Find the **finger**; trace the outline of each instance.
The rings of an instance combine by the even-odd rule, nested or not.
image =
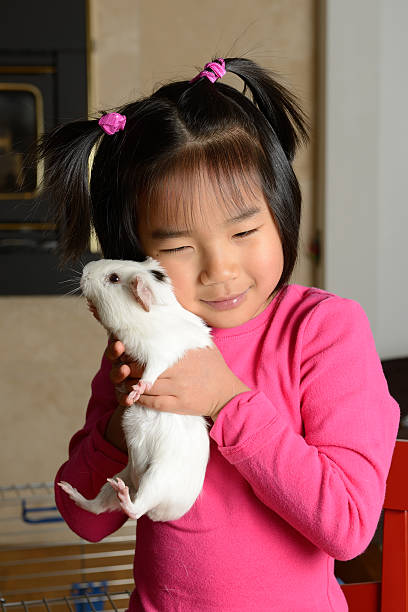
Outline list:
[[[115,387],[116,396],[119,404],[122,406],[130,406],[139,401],[140,395],[140,387],[138,383],[138,379],[128,379],[119,385]]]
[[[173,380],[170,384],[168,379],[158,378],[152,386],[148,386],[144,392],[144,395],[152,397],[157,396],[161,396],[176,397],[177,393],[177,389]]]
[[[164,412],[176,412],[177,403],[175,397],[171,396],[157,396],[149,395],[145,394],[141,395],[137,402],[138,403],[145,407]]]
[[[130,376],[135,379],[141,379],[144,371],[144,366],[141,366],[139,363],[132,361],[127,364],[129,366],[130,370]]]
[[[119,405],[123,407],[128,407],[134,404],[134,400],[128,396],[130,395],[126,393],[123,393],[119,390],[116,387],[115,391],[117,400]]]
[[[114,361],[120,358],[125,352],[125,348],[122,342],[119,341],[114,339],[113,341],[108,344],[108,346],[105,351],[105,355],[110,361]]]
[[[113,384],[117,385],[124,381],[128,377],[130,373],[130,367],[126,364],[113,365],[113,366],[110,372],[110,379],[113,383]]]
[[[130,393],[138,388],[138,384],[140,379],[128,377],[122,382],[116,386],[116,387],[120,392],[124,394],[128,394]]]

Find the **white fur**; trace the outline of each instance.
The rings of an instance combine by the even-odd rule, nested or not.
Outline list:
[[[149,409],[136,403],[124,412],[123,422],[129,457],[127,467],[113,479],[109,479],[94,500],[87,500],[68,483],[58,483],[79,506],[95,514],[120,508],[135,520],[146,513],[154,521],[177,520],[192,507],[202,488],[209,455],[209,441],[207,425],[204,417],[161,412]],[[160,374],[176,362],[189,350],[213,346],[209,329],[201,319],[183,308],[175,298],[170,280],[158,262],[148,257],[144,262],[113,260],[101,260],[87,264],[83,271],[81,285],[84,295],[96,307],[100,321],[104,327],[124,344],[128,355],[145,366],[139,391],[143,393],[144,383],[151,386]],[[157,280],[151,270],[165,274],[165,280]],[[113,273],[119,276],[120,282],[112,283],[109,279]],[[148,312],[141,305],[142,300],[148,306]]]

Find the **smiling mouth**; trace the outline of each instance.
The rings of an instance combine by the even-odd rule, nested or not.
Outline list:
[[[247,293],[249,289],[237,295],[233,296],[227,296],[223,298],[215,300],[200,300],[212,308],[216,310],[226,310],[234,308],[239,306],[246,298]]]

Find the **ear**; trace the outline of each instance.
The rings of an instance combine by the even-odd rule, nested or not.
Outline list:
[[[153,294],[151,290],[140,277],[136,277],[131,281],[130,286],[131,290],[137,301],[147,313],[150,309],[153,303]]]

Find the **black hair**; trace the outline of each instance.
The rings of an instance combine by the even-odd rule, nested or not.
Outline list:
[[[182,172],[185,187],[200,173],[208,173],[224,201],[233,206],[244,206],[243,189],[260,188],[268,204],[280,234],[284,257],[284,269],[277,288],[288,282],[297,258],[301,205],[301,192],[291,164],[300,141],[307,141],[306,119],[294,96],[278,82],[273,74],[247,58],[225,58],[225,69],[243,79],[245,89],[241,92],[219,80],[213,84],[204,76],[191,83],[187,81],[173,82],[162,86],[151,95],[116,109],[127,118],[125,129],[111,136],[103,134],[97,119],[73,122],[57,128],[42,139],[39,150],[45,162],[45,175],[43,191],[54,205],[55,218],[61,239],[61,258],[63,262],[78,258],[88,247],[90,230],[93,225],[105,258],[143,260],[145,256],[138,234],[139,218],[160,200],[160,193],[172,177]],[[89,179],[89,160],[95,146],[96,150]]]

